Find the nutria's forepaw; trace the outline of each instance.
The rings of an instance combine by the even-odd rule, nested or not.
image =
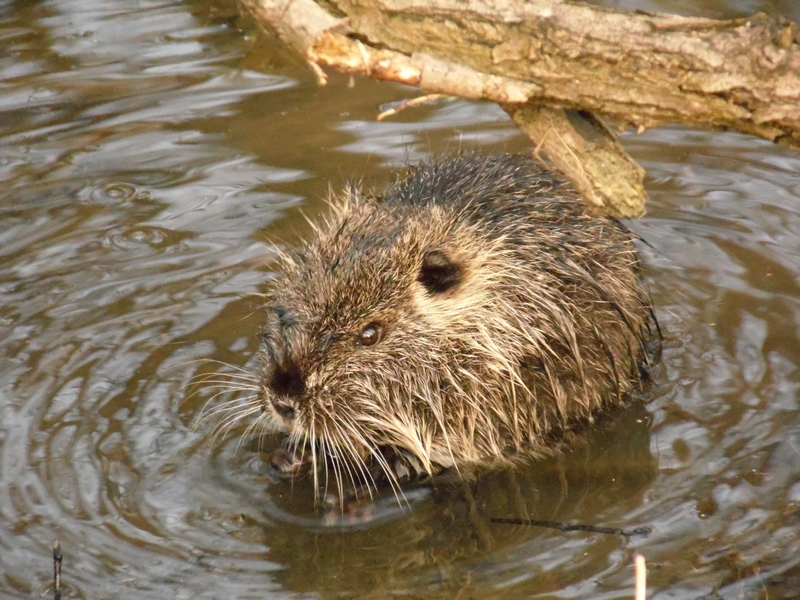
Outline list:
[[[293,478],[306,472],[311,462],[309,455],[300,448],[290,445],[286,440],[270,455],[269,464],[270,473],[275,477],[281,479]]]

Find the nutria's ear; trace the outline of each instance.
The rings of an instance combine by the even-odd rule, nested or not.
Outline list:
[[[426,251],[423,255],[423,262],[417,280],[426,288],[429,293],[442,293],[450,289],[459,283],[462,278],[462,271],[460,266],[456,263],[452,261],[444,251],[436,249]]]

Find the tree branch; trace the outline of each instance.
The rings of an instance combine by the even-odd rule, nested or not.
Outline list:
[[[596,117],[588,117],[589,128],[575,125],[575,120],[559,108],[601,114],[621,127],[632,126],[640,130],[664,123],[680,123],[695,127],[737,130],[800,149],[800,43],[796,24],[761,14],[746,19],[718,20],[609,10],[568,0],[398,0],[328,0],[325,10],[311,0],[240,0],[257,19],[316,64],[416,86],[428,91],[499,102],[545,153],[579,186],[591,208],[614,206],[624,216],[641,213],[643,200],[642,173]],[[600,147],[603,154],[593,167],[582,160]],[[593,139],[574,145],[589,130]]]

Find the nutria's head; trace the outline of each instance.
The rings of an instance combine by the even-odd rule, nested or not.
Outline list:
[[[453,228],[436,208],[424,212],[388,207],[352,196],[311,244],[283,259],[283,278],[275,286],[273,301],[267,307],[267,324],[263,333],[262,407],[271,427],[288,432],[293,445],[324,456],[346,462],[352,470],[363,473],[367,463],[377,463],[392,479],[398,474],[387,455],[400,458],[408,471],[433,473],[455,463],[452,446],[458,442],[450,437],[465,434],[453,431],[450,396],[465,382],[461,373],[471,362],[462,339],[479,335],[465,330],[476,325],[463,312],[480,300],[483,285],[473,280],[481,258],[464,240],[468,227]]]

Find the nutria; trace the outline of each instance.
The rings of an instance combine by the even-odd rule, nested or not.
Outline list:
[[[337,482],[374,479],[377,470],[393,483],[409,475],[434,474],[449,467],[459,472],[511,463],[520,457],[545,453],[561,434],[624,398],[641,384],[649,358],[646,349],[658,331],[631,233],[614,218],[587,215],[579,195],[569,183],[522,156],[465,156],[429,162],[411,170],[383,194],[364,194],[351,188],[333,202],[332,216],[314,231],[313,239],[281,258],[282,277],[275,283],[263,337],[259,383],[260,425],[288,432],[287,445],[273,457],[274,468],[293,473],[299,463],[310,462],[314,477],[322,465]]]

